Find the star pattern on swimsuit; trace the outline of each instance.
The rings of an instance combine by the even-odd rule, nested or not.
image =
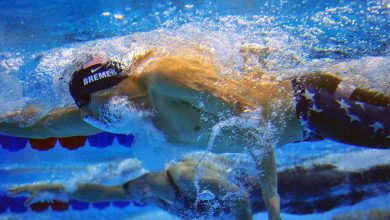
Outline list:
[[[345,114],[350,118],[350,122],[359,121],[361,121],[359,117],[355,115],[351,114]]]
[[[314,107],[309,107],[309,110],[320,113],[321,112],[324,110],[318,108],[314,103],[313,106]]]
[[[383,123],[382,123],[378,121],[377,121],[369,126],[373,128],[375,133],[379,130],[382,129],[384,129],[384,127]]]
[[[336,100],[339,105],[340,105],[340,109],[344,109],[348,114],[349,111],[348,110],[351,106],[347,103],[346,103],[344,99],[340,99],[342,100]]]
[[[314,98],[313,97],[317,94],[315,93],[310,92],[308,89],[305,89],[305,91],[303,95],[304,96],[306,100],[310,100],[314,102]]]
[[[363,102],[356,101],[355,104],[361,107],[363,111],[365,111],[365,107]]]
[[[307,120],[302,117],[304,116],[300,116],[299,119],[300,124],[303,128],[308,129],[309,129],[308,121]]]

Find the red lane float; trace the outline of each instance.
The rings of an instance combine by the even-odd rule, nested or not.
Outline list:
[[[49,205],[49,203],[47,202],[37,202],[32,204],[31,203],[30,208],[35,212],[42,212],[48,209]]]
[[[50,204],[52,208],[52,210],[57,211],[64,211],[68,210],[69,206],[69,203],[61,201],[55,200],[50,203]]]
[[[29,141],[30,144],[32,148],[38,150],[42,151],[46,151],[50,149],[54,148],[55,145],[57,141],[57,138],[53,138],[39,139],[34,139],[30,138]]]
[[[79,148],[84,146],[87,139],[87,137],[85,136],[75,136],[77,137],[73,137],[59,138],[59,141],[62,147],[63,147],[70,150],[75,150]]]

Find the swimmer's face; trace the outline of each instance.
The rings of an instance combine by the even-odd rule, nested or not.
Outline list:
[[[79,106],[80,111],[82,115],[82,116],[91,115],[91,114],[96,117],[99,115],[99,109],[103,106],[109,102],[109,101],[113,96],[114,89],[113,88],[109,88],[109,89],[102,90],[97,92],[95,92],[89,95],[88,100],[85,100],[85,101],[84,105]]]

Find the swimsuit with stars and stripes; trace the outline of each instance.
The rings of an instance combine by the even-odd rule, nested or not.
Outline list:
[[[304,127],[305,140],[312,140],[320,138],[329,138],[343,143],[372,148],[385,149],[390,148],[390,97],[383,94],[362,89],[345,82],[338,78],[329,74],[319,73],[296,77],[291,80],[293,86],[296,103],[296,111]]]

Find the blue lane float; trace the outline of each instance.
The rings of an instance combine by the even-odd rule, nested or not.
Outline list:
[[[31,139],[15,137],[8,136],[0,134],[0,144],[2,148],[8,151],[12,152],[16,152],[26,148],[29,141],[32,149],[42,151],[52,150],[57,142],[61,146],[69,150],[76,150],[84,146],[87,139],[91,147],[104,148],[113,144],[115,137],[119,144],[126,147],[131,147],[134,145],[135,139],[134,135],[130,134],[129,135],[121,134],[114,134],[106,132],[98,134],[86,137],[85,136],[81,136],[62,138],[57,138],[35,139]]]
[[[114,207],[121,208],[125,208],[131,204],[135,206],[141,207],[145,207],[148,203],[140,203],[128,201],[100,202],[91,203],[85,202],[80,201],[72,199],[67,202],[59,201],[55,200],[50,202],[35,202],[28,207],[24,205],[24,201],[28,198],[26,197],[9,197],[3,194],[0,194],[0,214],[5,213],[9,209],[10,212],[18,214],[19,213],[23,213],[29,211],[29,207],[31,211],[38,212],[42,212],[46,211],[50,209],[57,212],[66,211],[70,208],[77,211],[85,211],[92,207],[99,210],[103,210],[107,208],[112,204]]]
[[[116,201],[114,202],[111,203],[116,207],[121,208],[127,207],[126,206],[130,205],[130,202],[128,201]]]
[[[11,212],[14,213],[23,213],[27,211],[28,211],[28,207],[25,206],[24,203],[26,201],[27,197],[22,197],[23,196],[19,197],[8,197],[8,206]]]
[[[89,208],[90,204],[90,203],[80,201],[76,200],[72,200],[74,199],[70,200],[69,199],[70,206],[71,206],[73,210],[81,211],[86,210]]]
[[[127,147],[132,147],[132,146],[134,143],[134,139],[135,139],[134,135],[130,134],[131,135],[117,134],[116,136],[119,144],[120,144]]]
[[[0,134],[0,144],[2,147],[2,148],[12,152],[16,152],[25,148],[27,144],[28,140],[27,138],[22,138],[14,137],[3,135]]]
[[[94,207],[94,208],[102,210],[108,208],[110,206],[110,202],[96,202],[91,205]]]
[[[5,213],[7,211],[8,205],[8,197],[4,195],[0,194],[0,214]]]
[[[112,144],[113,143],[115,136],[116,135],[111,133],[105,132],[90,136],[87,138],[89,142],[90,145],[99,148],[104,148]]]

